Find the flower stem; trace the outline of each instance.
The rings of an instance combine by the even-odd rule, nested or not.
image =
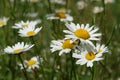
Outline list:
[[[49,11],[51,14],[52,10],[51,8],[51,4],[50,0],[48,0],[49,7]]]
[[[91,69],[90,67],[91,76],[91,80],[94,80],[94,65]]]
[[[26,68],[25,67],[23,63],[23,61],[20,54],[19,53],[18,57],[21,62],[24,69],[23,71],[22,69],[25,79],[28,80],[29,80],[27,76]]]

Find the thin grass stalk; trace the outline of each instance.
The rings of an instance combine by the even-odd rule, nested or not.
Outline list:
[[[52,9],[51,6],[52,8],[50,0],[48,0],[49,8],[49,12],[52,13]]]
[[[21,54],[18,54],[18,57],[22,64],[24,70],[22,70],[25,78],[27,80],[29,80],[27,76],[26,68],[25,67],[23,61],[21,57]]]

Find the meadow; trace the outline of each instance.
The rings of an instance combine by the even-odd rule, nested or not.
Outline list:
[[[120,80],[120,24],[120,0],[0,0],[0,58],[0,80]]]

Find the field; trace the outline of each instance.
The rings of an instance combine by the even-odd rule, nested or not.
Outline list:
[[[0,0],[0,58],[0,80],[120,80],[120,22],[120,0]]]

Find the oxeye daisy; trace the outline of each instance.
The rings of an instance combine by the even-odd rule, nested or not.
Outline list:
[[[103,7],[99,7],[97,6],[93,8],[93,13],[96,14],[103,12],[104,8]]]
[[[95,47],[98,53],[104,53],[108,52],[108,48],[103,44],[101,45],[97,43]]]
[[[76,61],[76,64],[78,64],[82,65],[87,64],[87,67],[92,67],[93,65],[94,60],[95,61],[99,61],[103,59],[104,58],[101,58],[102,55],[98,53],[96,53],[92,51],[83,50],[85,51],[78,53],[78,51],[74,53],[73,52],[73,57],[78,59],[80,59]]]
[[[77,42],[73,42],[73,41],[69,39],[64,39],[66,40],[55,40],[51,41],[51,46],[50,44],[51,50],[52,52],[59,51],[60,51],[59,54],[60,57],[63,53],[69,53],[74,47],[75,49],[75,47],[77,44]]]
[[[30,44],[26,44],[23,42],[19,42],[14,45],[10,47],[11,46],[9,46],[4,49],[4,53],[5,52],[9,54],[18,54],[22,52],[26,51],[32,48],[34,45]]]
[[[82,10],[88,5],[84,2],[86,1],[78,1],[77,4],[77,8],[80,10]]]
[[[37,56],[38,57],[33,57],[29,60],[25,60],[25,63],[28,68],[28,70],[35,69],[35,68],[39,68],[39,65],[41,61],[42,63],[43,59],[41,58],[40,57],[40,61],[39,63],[39,57]]]
[[[110,3],[114,3],[116,1],[114,0],[104,0],[105,5],[106,4]]]
[[[6,25],[8,20],[9,20],[9,18],[3,17],[4,18],[0,18],[0,27],[2,27]]]
[[[59,12],[51,14],[49,14],[47,15],[47,19],[52,20],[56,19],[60,19],[60,21],[64,22],[73,21],[73,17],[68,14]]]
[[[25,21],[27,22],[22,21],[14,24],[16,25],[11,28],[19,29],[24,28],[25,28],[32,25],[33,26],[35,26],[39,23],[36,21]]]
[[[67,37],[65,38],[70,38],[74,40],[80,40],[80,41],[85,43],[94,44],[90,41],[92,40],[96,41],[100,40],[101,34],[102,33],[97,33],[97,32],[99,29],[93,26],[90,27],[89,24],[83,25],[85,24],[81,24],[81,27],[79,24],[75,25],[74,23],[69,23],[71,24],[66,23],[66,27],[70,30],[64,30],[62,31],[67,34],[65,36]]]
[[[65,5],[67,3],[63,0],[50,0],[51,3],[53,3]]]
[[[30,26],[23,28],[18,31],[19,35],[19,36],[24,37],[26,37],[35,36],[42,28],[43,27],[37,28],[36,29],[34,25],[30,25]]]

